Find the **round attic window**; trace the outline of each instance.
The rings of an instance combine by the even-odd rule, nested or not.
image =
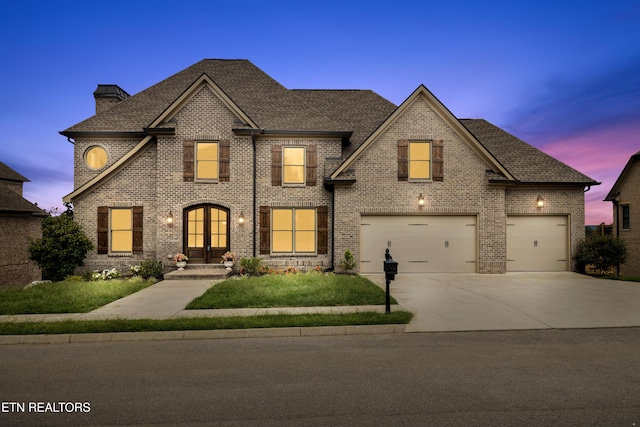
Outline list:
[[[106,150],[99,146],[93,146],[88,149],[85,153],[84,160],[88,167],[92,169],[97,170],[102,168],[106,165],[108,156]]]

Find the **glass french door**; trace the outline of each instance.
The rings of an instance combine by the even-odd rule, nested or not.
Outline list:
[[[190,263],[198,264],[219,263],[223,254],[230,249],[229,236],[229,211],[219,206],[211,205],[199,205],[185,210],[184,215],[184,239],[185,253],[189,258]]]

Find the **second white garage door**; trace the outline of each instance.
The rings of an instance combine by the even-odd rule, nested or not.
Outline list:
[[[568,216],[508,216],[507,221],[507,271],[565,271],[569,268],[568,261]]]
[[[476,238],[476,216],[361,216],[360,237],[361,273],[382,273],[385,249],[389,247],[393,259],[398,262],[399,273],[441,273],[476,272],[477,236]]]

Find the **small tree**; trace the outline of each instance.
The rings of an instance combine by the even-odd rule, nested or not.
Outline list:
[[[611,267],[624,263],[627,258],[627,250],[626,243],[622,240],[610,235],[603,236],[595,233],[579,242],[576,258],[583,271],[585,266],[591,264],[595,269],[599,270],[603,273]]]
[[[347,271],[350,270],[354,269],[356,267],[356,263],[355,259],[353,255],[349,249],[348,249],[344,252],[344,256],[340,261],[340,267]]]
[[[42,226],[43,237],[29,243],[28,249],[30,259],[36,262],[42,271],[43,279],[55,281],[61,281],[67,276],[73,274],[76,267],[82,265],[87,252],[93,248],[92,243],[69,214],[63,214],[59,216],[50,216],[44,219]]]

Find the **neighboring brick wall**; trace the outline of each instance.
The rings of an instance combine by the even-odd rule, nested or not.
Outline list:
[[[2,215],[0,218],[0,287],[22,287],[36,280],[41,280],[42,276],[39,268],[35,262],[29,260],[29,256],[27,248],[30,241],[42,237],[42,223],[43,217],[21,216],[12,216]]]
[[[627,243],[628,253],[627,263],[620,265],[620,273],[626,275],[631,275],[640,276],[640,167],[637,161],[634,166],[626,177],[623,184],[620,188],[618,219],[616,215],[615,205],[613,208],[613,232],[615,236],[619,232],[619,237]],[[630,220],[630,227],[627,231],[622,229],[622,210],[621,205],[629,204]]]

